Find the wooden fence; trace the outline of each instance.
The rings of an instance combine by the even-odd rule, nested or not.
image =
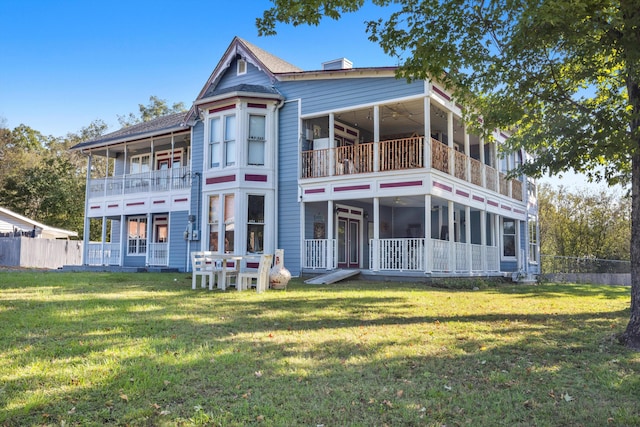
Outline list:
[[[22,237],[7,237],[5,238],[0,238],[0,265],[10,267],[42,268],[49,269],[58,269],[65,265],[82,265],[83,242],[72,240],[62,240]]]

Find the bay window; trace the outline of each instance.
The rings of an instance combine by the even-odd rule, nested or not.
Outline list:
[[[208,205],[209,209],[208,215],[209,237],[209,250],[215,252],[219,252],[219,241],[218,243],[219,235],[219,195],[209,196],[209,201]]]
[[[262,115],[249,115],[249,126],[248,149],[248,165],[265,165],[265,152],[266,130],[266,117]]]
[[[265,196],[261,195],[248,195],[248,208],[247,241],[247,253],[262,253],[264,249],[264,206]]]

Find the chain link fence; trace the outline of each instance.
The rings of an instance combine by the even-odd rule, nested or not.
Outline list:
[[[598,274],[602,273],[619,274],[630,273],[630,261],[612,260],[599,259],[590,257],[575,257],[551,256],[541,255],[541,274],[556,274],[577,273]]]

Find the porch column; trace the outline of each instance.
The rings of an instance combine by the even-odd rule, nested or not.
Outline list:
[[[453,112],[448,110],[447,115],[447,126],[449,154],[449,174],[453,176],[455,173],[455,161],[454,142],[454,138],[453,131],[454,133],[453,116]]]
[[[425,273],[431,273],[432,262],[431,255],[432,251],[431,240],[431,197],[428,193],[424,197],[425,204],[424,239],[424,253],[423,257],[424,267]]]
[[[336,255],[335,252],[336,244],[335,246],[334,219],[334,204],[332,199],[327,202],[327,235],[328,243],[327,265],[327,269],[334,269],[336,265],[335,260]]]
[[[482,268],[486,274],[487,269],[486,258],[487,260],[486,248],[487,244],[486,227],[487,215],[485,210],[480,210],[480,218],[481,218],[480,222],[481,244],[481,256]]]
[[[373,197],[373,234],[372,251],[373,259],[369,261],[372,265],[372,271],[379,271],[379,259],[380,255],[379,244],[379,226],[380,222],[379,205],[379,197]]]
[[[335,118],[334,113],[330,113],[329,116],[329,176],[334,176],[335,174]]]
[[[109,148],[107,148],[106,151],[106,156],[105,161],[106,165],[105,172],[105,176],[103,179],[103,196],[107,197],[107,190],[109,178],[108,179],[109,169]],[[89,184],[88,180],[86,184]]]
[[[379,105],[374,105],[373,109],[374,131],[373,161],[373,171],[377,173],[380,169],[379,153],[380,149],[379,147],[380,137],[380,110]]]
[[[431,168],[431,126],[430,115],[431,97],[430,99],[431,91],[431,87],[430,83],[427,83],[428,86],[426,90],[428,95],[424,99],[424,143],[423,152],[424,162],[423,167],[427,168]]]
[[[122,184],[120,192],[121,194],[125,194],[125,189],[126,185],[125,181],[127,173],[130,173],[130,169],[129,172],[127,171],[128,163],[128,145],[129,144],[125,143],[124,150],[124,160],[122,174]],[[114,177],[115,175],[115,164],[114,166]]]
[[[467,126],[463,124],[464,140],[464,150],[466,157],[466,178],[467,182],[471,182],[471,168],[470,145],[469,135],[467,131]]]
[[[520,247],[521,235],[520,231],[521,225],[521,221],[516,218],[515,223],[516,230],[515,231],[515,252],[517,264],[517,270],[520,271],[523,266],[522,251]]]
[[[502,256],[501,253],[501,248],[500,241],[501,243],[500,235],[501,231],[500,230],[500,219],[498,214],[493,214],[494,222],[494,240],[497,253],[498,272],[499,270],[500,272],[500,260]]]
[[[174,178],[173,180],[174,173],[173,175],[174,160],[175,140],[173,132],[171,134],[171,155],[169,168],[169,189],[173,189],[174,187]]]
[[[126,218],[125,215],[120,215],[120,228],[119,232],[120,248],[118,266],[123,266],[124,262],[124,256],[128,253],[127,249],[128,247],[128,237],[125,236],[124,231],[126,229],[128,229],[128,224],[125,223]],[[113,234],[113,229],[112,232]]]
[[[89,203],[90,185],[92,165],[92,155],[93,154],[89,153],[87,163],[86,181],[84,211],[83,236],[83,241],[82,264],[87,266],[88,260],[88,254],[90,238],[90,219],[88,215],[89,209]]]
[[[147,233],[146,237],[147,243],[147,248],[145,258],[145,265],[149,265],[150,258],[154,257],[150,257],[150,251],[151,253],[153,238],[152,240],[152,215],[151,213],[147,213]]]
[[[300,234],[302,243],[300,251],[301,267],[304,268],[306,267],[307,254],[307,250],[305,228],[306,221],[305,216],[305,202],[301,201],[299,204],[300,226]],[[312,238],[315,237],[312,233]],[[302,197],[299,198],[302,199]]]
[[[107,224],[108,218],[105,216],[102,217],[101,236],[101,265],[107,265],[111,264],[109,262],[105,262],[105,247],[107,228]]]
[[[497,192],[500,193],[500,168],[498,154],[498,144],[497,139],[494,138],[493,148],[492,159],[495,170],[496,180]]]
[[[455,232],[454,209],[454,201],[448,201],[448,230],[449,252],[449,271],[454,272],[456,268],[455,236]]]
[[[466,253],[466,258],[469,275],[471,275],[473,268],[472,257],[471,234],[471,225],[470,216],[471,210],[470,206],[465,206],[465,231]]]
[[[481,165],[481,184],[483,188],[486,188],[486,184],[485,163],[485,158],[484,141],[484,137],[481,135],[479,138],[479,158]]]

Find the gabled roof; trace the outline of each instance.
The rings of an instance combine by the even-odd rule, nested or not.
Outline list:
[[[274,74],[283,73],[302,72],[303,70],[296,66],[291,64],[284,60],[254,45],[243,39],[235,37],[239,43],[243,44],[263,66],[261,67]]]
[[[76,237],[79,236],[77,232],[51,227],[23,216],[0,206],[0,229],[6,228],[5,232],[8,231],[13,231],[14,228],[18,228],[21,231],[30,231],[35,228],[39,230],[40,237],[50,239]]]
[[[100,138],[80,143],[70,148],[72,150],[76,150],[99,147],[116,142],[129,140],[137,138],[154,136],[167,133],[173,131],[188,130],[188,126],[185,123],[187,112],[180,112],[171,114],[123,128],[111,133],[104,135]]]

